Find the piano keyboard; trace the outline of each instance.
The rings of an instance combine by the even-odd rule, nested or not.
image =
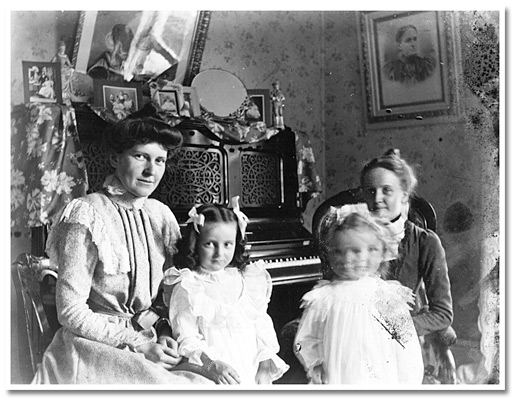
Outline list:
[[[289,257],[274,259],[261,259],[265,262],[266,268],[270,274],[274,285],[288,284],[298,282],[308,282],[320,280],[322,277],[321,262],[318,256],[310,256],[308,257]]]

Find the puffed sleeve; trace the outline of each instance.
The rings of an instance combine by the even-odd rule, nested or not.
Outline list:
[[[53,232],[59,232],[57,247],[58,251],[58,264],[59,272],[56,289],[56,301],[58,312],[58,319],[61,325],[76,334],[114,347],[122,348],[127,347],[134,348],[142,344],[156,340],[152,330],[138,332],[126,326],[124,322],[110,322],[107,316],[92,311],[87,303],[91,290],[95,269],[100,265],[97,246],[92,242],[92,235],[85,226],[75,223],[60,223]]]
[[[309,376],[314,367],[322,363],[324,358],[323,337],[324,325],[326,321],[326,311],[323,307],[323,300],[319,300],[324,290],[319,288],[315,288],[304,295],[302,299],[302,306],[304,310],[294,342],[294,353],[301,363]]]
[[[219,354],[208,345],[199,327],[199,314],[204,312],[211,316],[210,312],[213,307],[209,303],[203,290],[203,286],[199,284],[192,274],[185,274],[180,281],[175,284],[171,296],[169,308],[169,315],[173,336],[177,341],[179,345],[178,352],[192,363],[203,365],[200,357],[203,352],[213,360],[218,360]]]

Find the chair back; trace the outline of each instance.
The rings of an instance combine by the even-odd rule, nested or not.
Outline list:
[[[21,254],[13,264],[11,270],[14,287],[16,291],[17,300],[22,305],[25,322],[22,327],[27,337],[28,343],[28,352],[33,373],[35,373],[45,350],[50,343],[55,333],[60,326],[57,320],[55,298],[55,289],[57,277],[57,269],[50,265],[49,258],[37,257],[27,254]]]
[[[323,274],[326,276],[329,272],[325,264],[326,262],[323,250],[320,246],[320,234],[323,223],[331,207],[337,207],[349,204],[357,204],[366,202],[362,188],[359,187],[339,192],[326,200],[318,206],[313,215],[312,224],[312,231],[315,242],[318,246],[319,255],[321,260]],[[437,218],[436,213],[432,205],[425,199],[416,195],[412,195],[410,199],[408,219],[416,225],[424,229],[428,229],[435,232],[437,228]]]

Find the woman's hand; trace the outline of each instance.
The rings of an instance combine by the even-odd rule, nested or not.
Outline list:
[[[168,370],[170,370],[178,364],[179,364],[182,358],[177,351],[177,343],[170,337],[162,336],[159,343],[150,342],[136,347],[136,352],[144,354],[145,358]]]
[[[311,374],[311,382],[314,384],[327,384],[328,382],[325,371],[322,364],[318,364],[320,365],[315,366],[312,371]]]
[[[223,361],[217,360],[213,360],[208,369],[208,374],[210,374],[212,380],[218,384],[228,384],[233,385],[240,384],[240,379],[237,372],[229,365]]]
[[[271,384],[270,374],[269,373],[271,360],[265,360],[261,362],[260,362],[255,378],[256,383],[259,384]]]

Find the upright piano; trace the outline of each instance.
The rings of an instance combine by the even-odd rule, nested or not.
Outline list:
[[[239,196],[241,208],[250,220],[247,229],[247,250],[250,261],[264,260],[273,280],[273,294],[269,308],[276,330],[280,331],[284,324],[298,316],[300,297],[322,277],[321,266],[311,233],[303,226],[302,214],[305,208],[305,197],[298,192],[298,184],[295,134],[289,127],[268,139],[251,143],[241,143],[234,140],[220,139],[205,126],[194,120],[184,120],[176,126],[182,132],[184,139],[183,145],[169,161],[162,181],[152,196],[169,206],[181,225],[181,231],[187,218],[187,213],[194,204],[210,202],[227,205],[233,196]],[[100,189],[105,177],[112,171],[100,142],[102,134],[108,124],[87,107],[76,106],[76,113],[78,130],[87,167],[90,192]]]

